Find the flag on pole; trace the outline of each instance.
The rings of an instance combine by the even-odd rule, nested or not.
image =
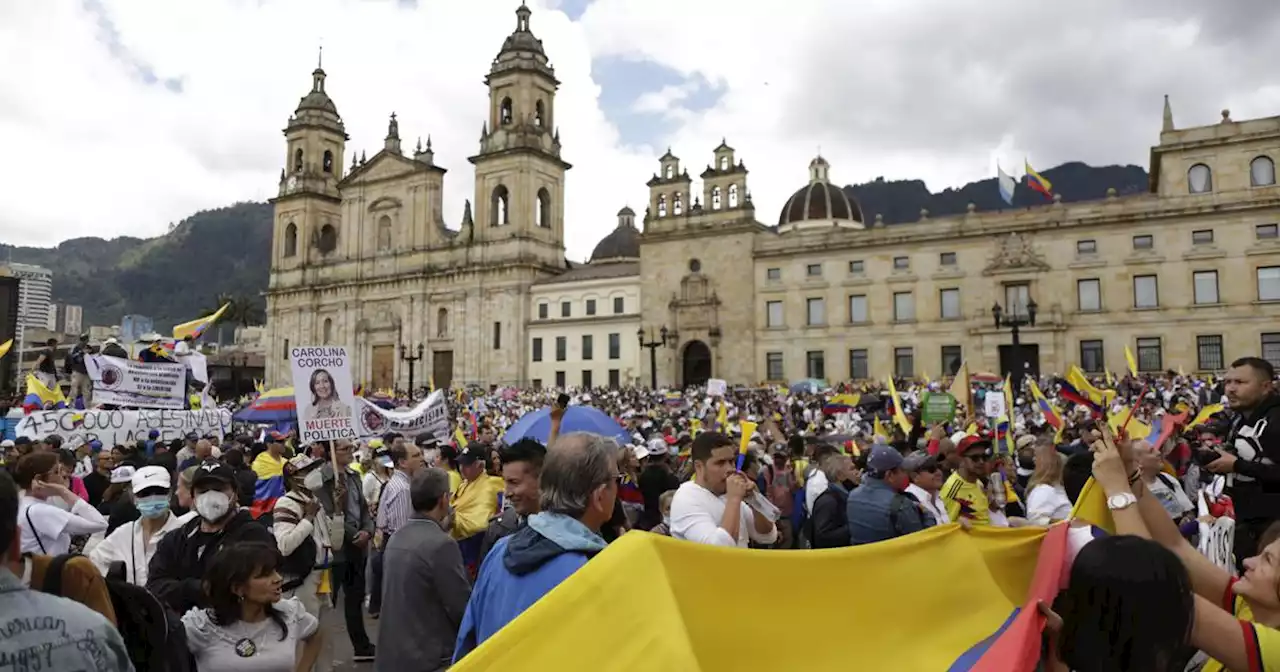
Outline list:
[[[13,339],[10,339],[4,343],[0,343],[0,358],[2,358],[8,353],[11,348],[13,344]]]
[[[912,429],[912,425],[903,411],[902,404],[892,377],[887,380],[893,403],[892,418],[905,435],[910,435]]]
[[[1013,205],[1013,200],[1016,181],[1014,177],[1008,174],[997,164],[998,178],[998,185],[1001,198],[1009,205]]]
[[[1030,166],[1029,162],[1025,162],[1025,167],[1027,186],[1033,190],[1042,194],[1048,199],[1052,199],[1052,183],[1037,172]]]
[[[206,330],[218,321],[231,304],[229,302],[224,304],[216,311],[211,315],[174,326],[173,334],[174,340],[182,340],[189,335],[194,339],[199,339]]]
[[[1133,354],[1128,345],[1125,345],[1125,356],[1130,375],[1136,378],[1139,370],[1137,362]]]

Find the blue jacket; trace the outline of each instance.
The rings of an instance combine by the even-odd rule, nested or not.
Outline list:
[[[483,561],[459,629],[453,660],[455,664],[582,566],[595,554],[604,549],[605,543],[600,536],[573,518],[560,514],[545,512],[530,516],[525,527],[497,541]]]
[[[921,530],[932,525],[932,517],[927,517],[922,508],[910,495],[898,492],[879,478],[868,476],[862,480],[862,484],[850,494],[847,501],[847,515],[851,544],[856,545],[891,539]]]

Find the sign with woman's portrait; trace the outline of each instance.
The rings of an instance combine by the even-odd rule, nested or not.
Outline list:
[[[356,408],[350,369],[350,360],[345,347],[328,346],[296,347],[289,351],[301,443],[305,445],[315,442],[357,438],[354,410]]]

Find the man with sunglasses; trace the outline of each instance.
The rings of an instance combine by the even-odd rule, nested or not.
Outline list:
[[[963,518],[976,525],[990,525],[990,505],[982,479],[986,477],[988,470],[988,461],[991,456],[992,438],[986,431],[979,434],[967,436],[960,440],[955,451],[960,463],[942,487],[941,493],[947,514],[951,521],[959,522]]]

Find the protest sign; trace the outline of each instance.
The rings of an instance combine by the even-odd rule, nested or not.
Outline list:
[[[343,439],[356,440],[358,436],[355,426],[354,397],[346,398],[353,389],[350,370],[350,362],[345,346],[309,346],[292,348],[289,352],[301,444]]]
[[[86,369],[92,382],[95,402],[109,405],[182,410],[185,406],[186,390],[186,368],[181,363],[148,363],[116,357],[98,355],[85,358]]]
[[[424,400],[411,409],[390,411],[381,408],[362,397],[357,397],[356,431],[360,438],[378,437],[390,432],[394,432],[409,438],[424,434],[432,436],[442,441],[447,441],[449,437],[449,428],[447,404],[442,390],[435,390]]]
[[[66,446],[73,447],[97,439],[107,448],[148,439],[152,429],[159,432],[158,439],[166,442],[182,438],[191,431],[203,436],[211,433],[220,437],[231,430],[232,413],[225,409],[213,409],[202,411],[171,410],[100,410],[82,411],[63,409],[59,410],[36,411],[23,417],[14,429],[17,436],[38,440],[53,434],[61,436]]]
[[[993,391],[989,391],[984,398],[984,410],[986,417],[994,419],[1004,416],[1006,411],[1004,396]]]
[[[948,393],[934,392],[926,392],[922,401],[922,421],[926,423],[949,422],[953,420],[956,412],[956,399]]]

